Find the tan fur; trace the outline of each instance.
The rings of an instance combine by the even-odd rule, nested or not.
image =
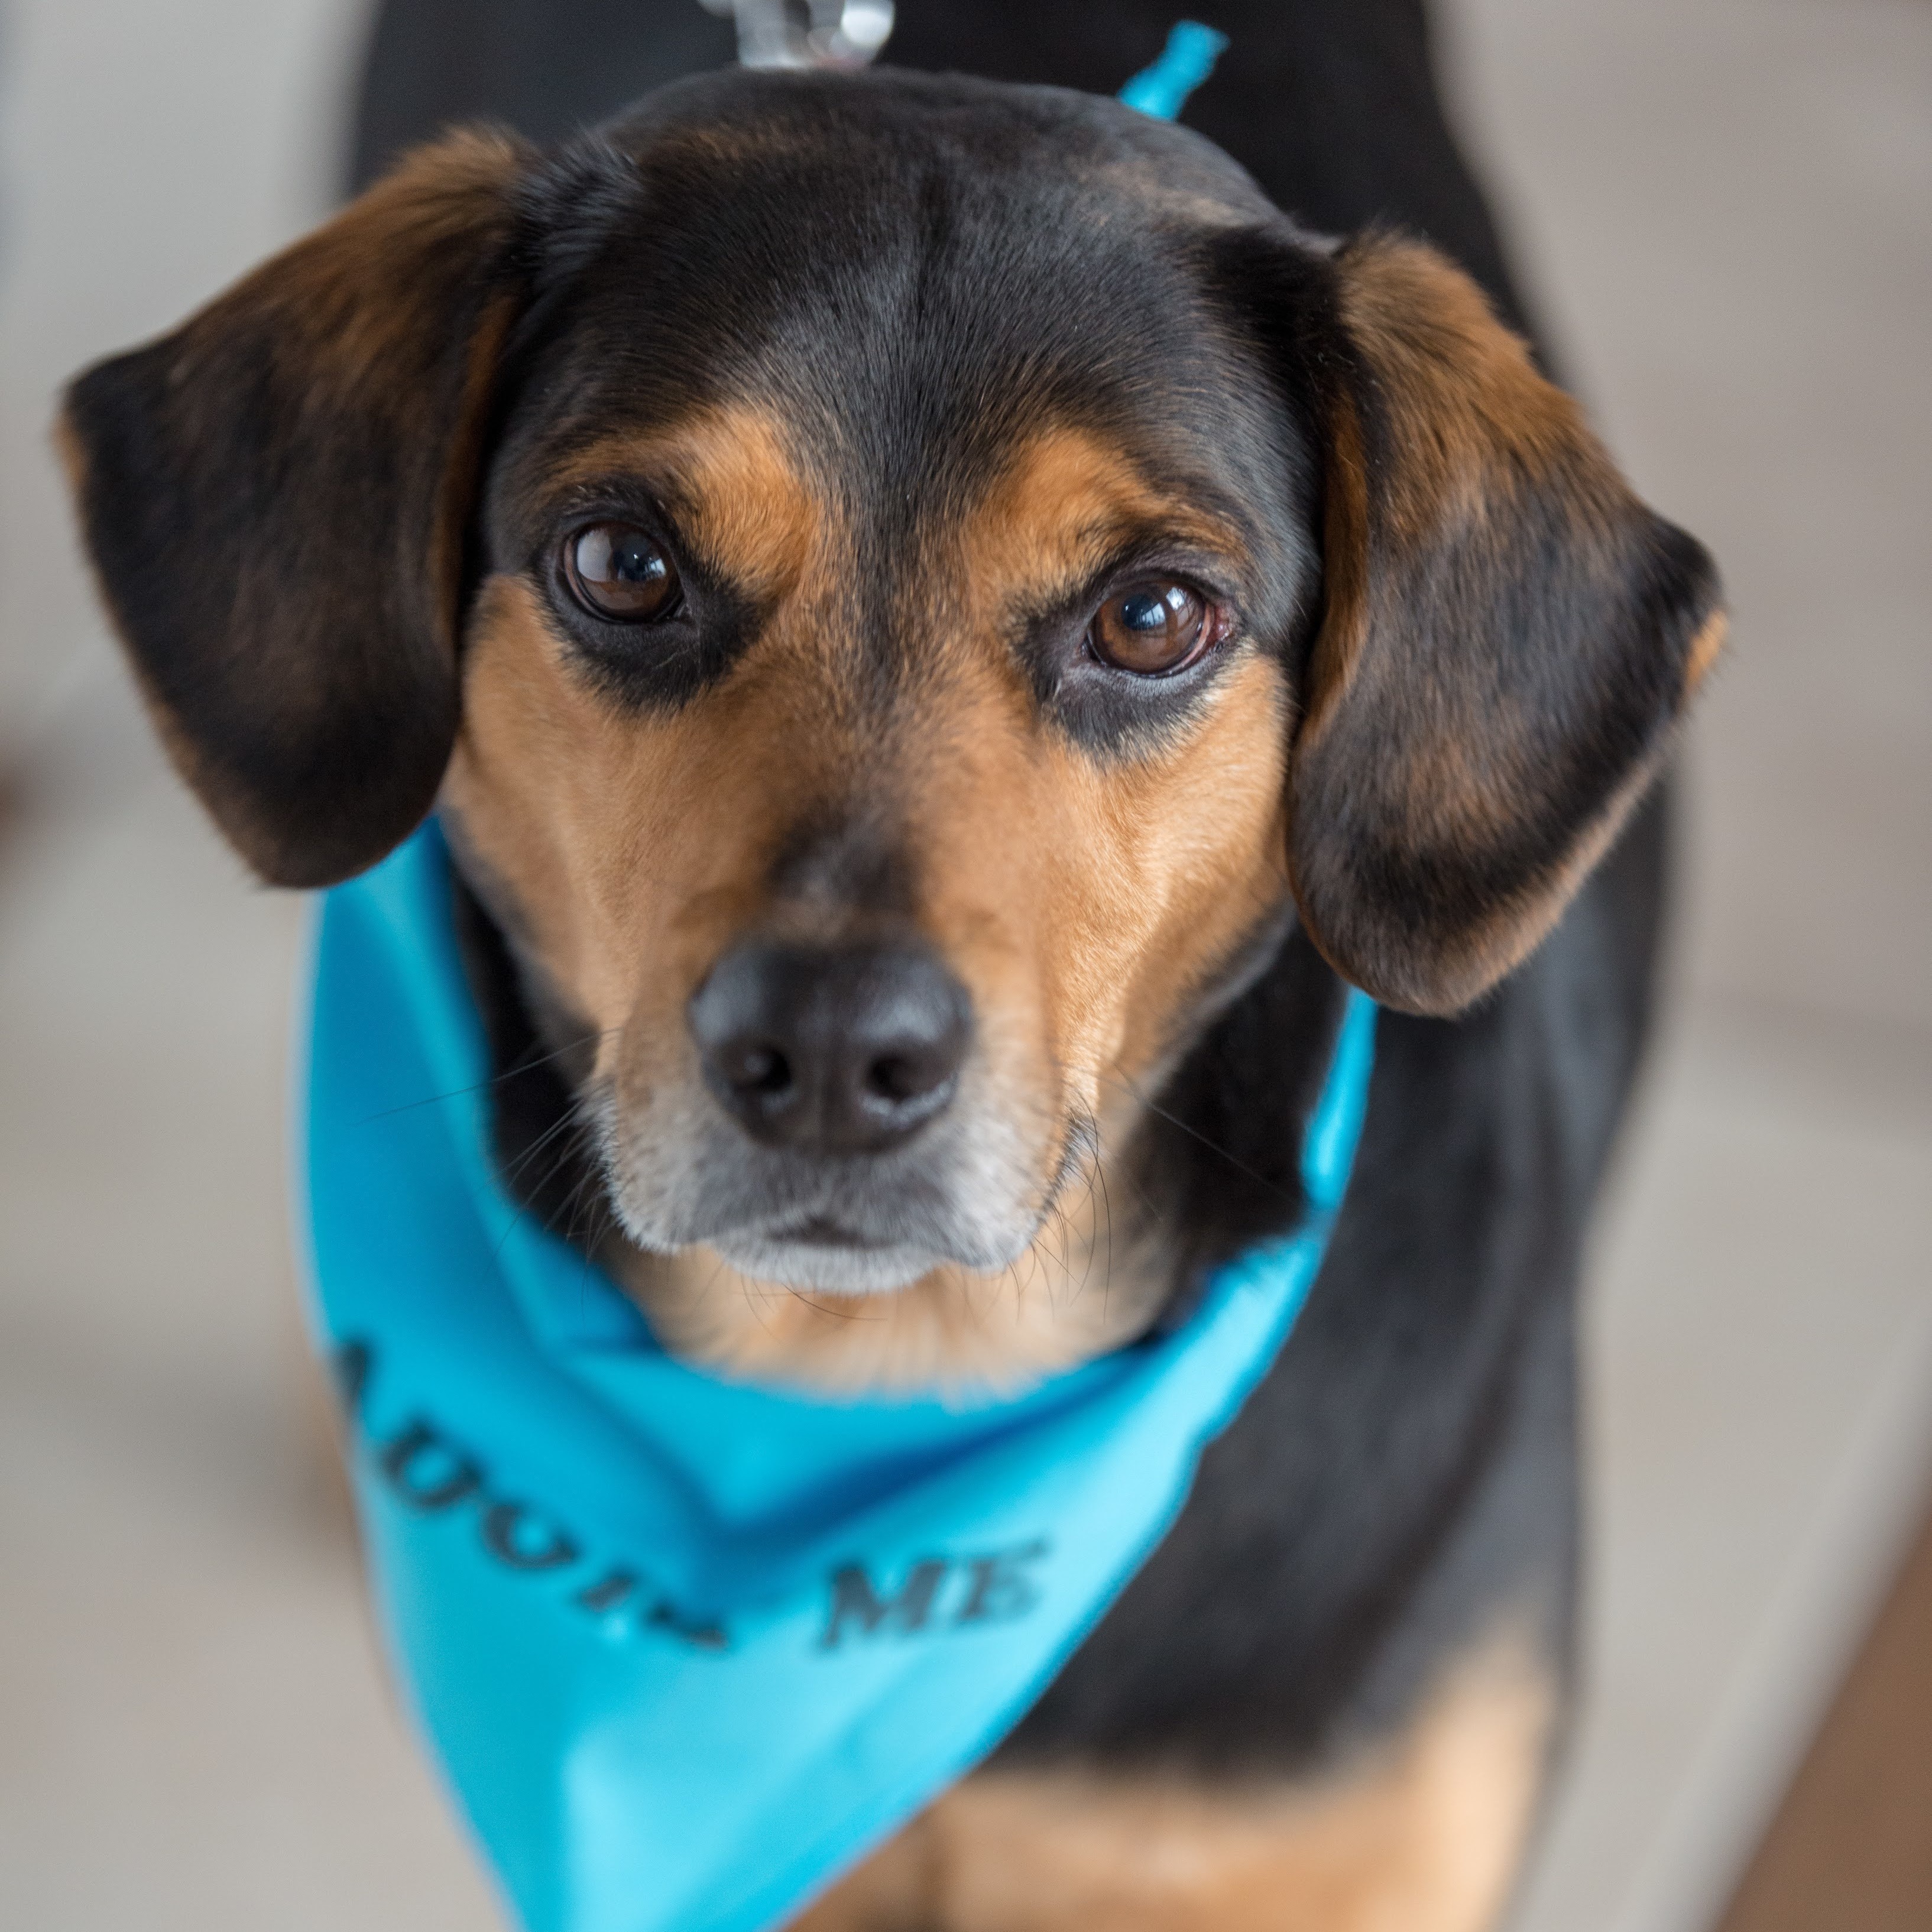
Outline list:
[[[1234,558],[1239,554],[1229,530],[1145,478],[1124,452],[1084,428],[1058,427],[1046,429],[1016,452],[998,484],[958,536],[953,554],[962,596],[980,622],[994,622],[1015,592],[1070,589],[1076,586],[1124,534],[1156,527],[1175,539]]]
[[[779,598],[796,592],[809,558],[826,548],[820,508],[788,449],[785,426],[769,411],[742,404],[722,406],[654,436],[610,436],[584,443],[553,481],[557,484],[590,484],[608,477],[646,477],[658,498],[678,514],[682,534],[697,544],[709,564],[759,597]]]
[[[1725,646],[1728,635],[1728,618],[1720,611],[1708,620],[1694,638],[1687,656],[1684,676],[1684,694],[1687,699],[1698,690]]]
[[[794,1932],[1479,1932],[1493,1923],[1506,1898],[1533,1814],[1554,1704],[1550,1684],[1519,1642],[1504,1641],[1463,1660],[1402,1735],[1337,1774],[1300,1782],[1213,1786],[1180,1776],[984,1773],[970,1777],[794,1922]]]
[[[486,585],[467,649],[464,724],[444,794],[463,849],[480,860],[487,896],[562,998],[600,1036],[598,1070],[625,1102],[696,1077],[682,1016],[692,992],[727,945],[754,926],[824,939],[852,926],[848,912],[770,899],[771,861],[794,826],[828,816],[886,812],[916,874],[916,922],[972,994],[991,1090],[1029,1145],[1042,1212],[1076,1122],[1095,1122],[1103,1150],[1118,1148],[1167,1054],[1190,992],[1286,895],[1280,812],[1286,712],[1278,671],[1258,654],[1233,664],[1197,718],[1172,746],[1102,764],[1044,724],[1004,640],[1013,609],[1066,587],[1122,528],[1155,520],[1190,542],[1228,550],[1232,536],[1151,490],[1118,452],[1063,431],[1030,445],[935,562],[932,608],[908,616],[919,688],[881,722],[853,698],[844,621],[850,547],[836,517],[769,422],[726,410],[653,440],[586,452],[572,464],[578,479],[626,468],[673,479],[702,542],[776,602],[764,638],[722,684],[670,718],[626,715],[588,688],[529,586],[508,578]],[[1082,1174],[1028,1256],[998,1278],[943,1268],[898,1294],[851,1304],[746,1281],[702,1247],[673,1260],[620,1256],[618,1265],[676,1348],[718,1368],[840,1387],[1014,1384],[1114,1345],[1144,1326],[1164,1282],[1124,1264],[1109,1173]]]

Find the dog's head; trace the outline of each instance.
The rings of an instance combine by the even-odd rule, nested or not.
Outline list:
[[[1398,1007],[1446,1014],[1474,999],[1537,944],[1641,789],[1722,632],[1708,558],[1632,497],[1581,422],[1460,273],[1425,248],[1386,237],[1333,246],[1300,232],[1207,143],[1108,102],[955,80],[732,74],[671,88],[596,139],[550,157],[476,134],[446,140],[164,340],[84,375],[65,418],[91,552],[170,748],[229,836],[267,879],[316,886],[371,864],[440,802],[463,870],[506,933],[554,1038],[578,1041],[614,1205],[639,1250],[710,1252],[750,1280],[849,1297],[1000,1274],[1029,1252],[1060,1192],[1132,1126],[1146,1094],[1294,917],[1342,975]]]

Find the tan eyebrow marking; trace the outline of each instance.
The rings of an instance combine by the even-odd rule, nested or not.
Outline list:
[[[668,492],[685,533],[714,566],[758,595],[781,596],[796,584],[825,538],[830,514],[825,492],[814,489],[791,454],[778,418],[750,405],[733,404],[706,410],[663,430],[602,436],[574,448],[568,461],[552,472],[552,482],[566,489],[631,474],[648,478]]]

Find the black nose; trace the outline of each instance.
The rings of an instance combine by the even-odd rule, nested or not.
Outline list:
[[[736,947],[718,962],[692,1000],[688,1016],[708,1085],[754,1139],[819,1154],[878,1153],[904,1140],[950,1102],[970,1034],[970,1009],[964,988],[934,958],[908,945],[826,950],[752,942]]]

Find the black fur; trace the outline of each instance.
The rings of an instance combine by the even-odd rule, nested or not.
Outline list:
[[[860,514],[852,618],[881,706],[917,674],[906,620],[921,521],[970,498],[1014,422],[1044,411],[1121,436],[1177,490],[1239,505],[1256,531],[1249,578],[1228,591],[1304,696],[1325,590],[1316,573],[1331,413],[1345,393],[1377,464],[1400,462],[1331,302],[1336,264],[1202,140],[1066,96],[900,78],[836,89],[796,80],[696,80],[520,176],[420,299],[439,315],[409,399],[428,448],[475,398],[468,346],[493,302],[515,312],[478,442],[481,501],[465,524],[469,566],[521,572],[556,603],[549,560],[568,518],[600,506],[544,495],[547,459],[592,432],[650,424],[757,368],[799,420],[835,423],[826,484]],[[1505,1610],[1529,1620],[1558,1678],[1566,1673],[1576,1528],[1572,1300],[1588,1212],[1641,1048],[1661,901],[1664,807],[1654,798],[1531,961],[1460,1020],[1383,1015],[1365,1143],[1333,1250],[1293,1341],[1203,1467],[1176,1528],[1003,1748],[1007,1762],[1174,1762],[1210,1772],[1309,1765],[1346,1738],[1394,1724],[1444,1660]],[[342,640],[235,619],[232,586],[282,610],[261,569],[278,536],[310,581],[341,577],[344,537],[376,560],[422,554],[452,486],[352,425],[320,500],[294,476],[301,410],[262,334],[227,330],[218,344],[236,406],[208,433],[189,333],[96,371],[74,393],[90,544],[191,778],[243,801],[224,822],[272,877],[323,879],[368,862],[425,808],[454,724],[454,639],[407,566],[368,568],[326,615]],[[1398,0],[1247,0],[1194,8],[1234,44],[1186,118],[1245,164],[1274,205],[1333,232],[1390,220],[1432,238],[1520,320],[1495,235],[1436,104],[1420,10]],[[1186,1055],[1134,1150],[1137,1185],[1177,1239],[1176,1310],[1208,1268],[1296,1219],[1292,1150],[1342,993],[1305,928],[1288,934]],[[552,136],[645,84],[729,51],[692,0],[547,5],[390,0],[370,67],[357,164],[479,112]],[[1589,662],[1603,703],[1577,745],[1559,694],[1534,712],[1558,753],[1528,832],[1565,848],[1620,776],[1640,776],[1680,696],[1684,644],[1714,592],[1700,550],[1653,519],[1574,572],[1563,502],[1532,506],[1490,568],[1554,586],[1507,608],[1498,634],[1537,664],[1578,628],[1578,598],[1616,607],[1604,642],[1642,661]],[[1165,4],[904,0],[890,55],[903,64],[1109,92],[1156,53],[1172,16]],[[461,929],[498,1062],[499,1158],[536,1209],[594,1246],[598,1183],[568,1130],[568,1058],[550,1064],[503,939],[464,891]],[[1372,849],[1358,868],[1386,914],[1424,908],[1398,947],[1421,958],[1471,900],[1487,907],[1550,857],[1502,842],[1464,877]],[[1073,735],[1124,756],[1186,689],[1063,704],[1064,645],[1047,611],[1028,638],[1042,702]],[[1183,223],[1124,248],[1083,166],[1106,162],[1219,203],[1236,218],[1214,240]],[[665,137],[723,103],[774,143],[760,191],[724,195],[702,154]],[[723,656],[679,679],[594,667],[628,701],[686,702],[756,633],[748,605]],[[867,355],[866,316],[920,316],[926,366]],[[248,652],[266,640],[292,699],[251,704]],[[1339,823],[1364,808],[1340,779],[1316,804]],[[1051,148],[1069,172],[1004,164]],[[341,518],[322,554],[307,523]],[[1357,739],[1351,771],[1388,750]],[[676,521],[656,496],[635,514]]]

